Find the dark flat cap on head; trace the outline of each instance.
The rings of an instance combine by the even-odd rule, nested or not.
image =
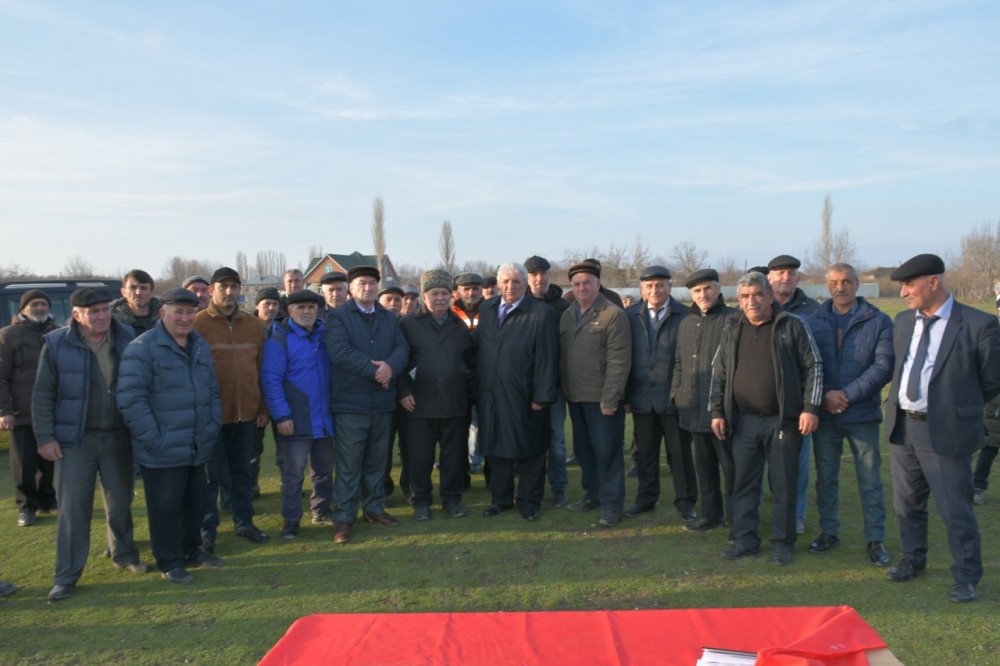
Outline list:
[[[455,277],[454,284],[456,287],[461,286],[482,286],[484,283],[484,279],[480,274],[472,272],[469,272],[460,274]]]
[[[483,284],[484,287],[493,287],[497,285],[497,279],[495,275],[492,275],[485,278]]]
[[[453,283],[453,279],[451,275],[448,271],[441,269],[433,269],[424,272],[421,277],[421,292],[426,292],[434,288],[444,288],[451,291]]]
[[[378,294],[380,298],[383,294],[392,292],[397,293],[402,296],[404,293],[402,286],[395,282],[389,282],[379,286],[380,288]]]
[[[240,274],[234,269],[227,267],[223,267],[216,270],[211,277],[211,283],[213,284],[220,283],[228,279],[234,280],[237,284],[241,284]]]
[[[322,276],[318,282],[322,285],[329,284],[335,282],[347,282],[348,280],[347,275],[338,271],[330,271]]]
[[[367,265],[358,265],[349,269],[347,275],[348,282],[352,282],[359,277],[370,277],[377,281],[381,278],[379,270],[373,266]]]
[[[551,269],[551,263],[544,258],[536,255],[525,259],[524,266],[528,273],[531,273],[543,271]]]
[[[409,283],[403,286],[404,297],[412,295],[415,296],[419,296],[421,292],[419,288],[412,284]],[[451,279],[449,275],[449,284],[444,288],[451,289]]]
[[[790,255],[778,255],[769,262],[767,266],[768,270],[773,270],[783,268],[792,268],[796,269],[800,268],[801,264],[800,260]]]
[[[273,287],[267,287],[259,290],[255,298],[255,306],[265,300],[269,300],[280,301],[280,295],[277,289]]]
[[[20,299],[19,310],[24,310],[27,305],[32,301],[38,299],[45,300],[51,308],[51,299],[44,291],[37,289],[31,289],[23,293]]]
[[[905,262],[890,274],[890,279],[894,281],[904,281],[923,276],[940,275],[945,272],[945,266],[943,261],[939,256],[932,254],[921,254],[913,257]]]
[[[288,306],[305,303],[312,303],[320,306],[325,304],[325,299],[319,293],[306,289],[301,289],[288,294],[286,302]]]
[[[162,304],[171,304],[197,306],[200,304],[200,298],[194,293],[185,288],[177,287],[168,290],[161,295],[160,298]]]
[[[770,270],[767,266],[755,266],[747,270],[747,273],[754,272],[760,273],[766,276]]]
[[[205,284],[206,286],[212,284],[209,279],[203,276],[199,275],[193,275],[188,277],[183,281],[181,285],[184,289],[188,289],[191,284],[198,282]]]
[[[97,304],[114,301],[115,297],[108,289],[101,287],[83,287],[74,291],[70,297],[70,304],[74,307],[90,307]]]
[[[578,273],[588,273],[600,278],[601,270],[600,265],[589,260],[585,260],[576,263],[571,266],[568,272],[568,277],[571,278]]]
[[[719,282],[719,275],[717,271],[710,268],[705,269],[701,269],[690,274],[685,281],[685,287],[690,288],[699,283],[706,282]]]
[[[640,275],[640,281],[659,279],[671,279],[672,277],[670,270],[665,267],[657,265],[653,265],[644,268]]]

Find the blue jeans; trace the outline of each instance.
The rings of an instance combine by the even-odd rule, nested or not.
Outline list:
[[[303,516],[302,503],[302,492],[305,468],[308,462],[311,468],[312,493],[310,499],[311,511],[315,514],[329,509],[333,493],[333,471],[335,455],[335,445],[333,437],[314,439],[299,437],[280,437],[278,446],[282,449],[283,462],[281,484],[282,504],[281,513],[284,520],[300,522]]]
[[[863,516],[865,542],[884,542],[886,512],[883,486],[880,475],[879,422],[851,424],[837,423],[823,419],[814,435],[814,453],[816,465],[816,498],[820,528],[825,534],[838,535],[841,527],[839,519],[839,477],[844,438],[849,442],[854,459],[857,481]]]
[[[574,448],[583,476],[582,483],[585,494],[583,498],[598,503],[602,512],[621,514],[624,507],[625,484],[623,452],[624,409],[620,406],[613,416],[603,415],[598,402],[567,402],[573,427]]]
[[[559,388],[555,402],[550,406],[550,442],[548,450],[548,475],[550,486],[553,492],[564,491],[568,484],[568,476],[566,462],[566,439],[565,434],[566,402],[563,392]]]
[[[205,517],[202,523],[202,535],[215,537],[220,522],[218,504],[221,480],[225,471],[229,471],[231,495],[230,502],[234,524],[237,529],[253,525],[253,521],[251,457],[256,436],[256,426],[254,421],[223,424],[215,447],[208,463],[208,497]]]
[[[384,473],[391,429],[392,411],[377,414],[335,413],[335,431],[337,435],[337,444],[335,448],[335,462],[336,474],[333,489],[333,495],[335,506],[334,519],[354,524],[360,504],[369,515],[379,515],[384,512],[385,499]]]

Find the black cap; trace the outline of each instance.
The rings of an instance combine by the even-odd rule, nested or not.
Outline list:
[[[51,308],[51,299],[45,292],[39,289],[30,289],[22,294],[19,305],[19,310],[23,310],[32,301],[38,299],[45,300]]]
[[[483,284],[484,287],[493,287],[497,285],[497,279],[495,275],[489,276],[484,279]]]
[[[211,277],[211,283],[214,284],[223,282],[225,280],[230,279],[235,280],[237,284],[241,284],[240,274],[234,269],[227,267],[223,267],[216,270]]]
[[[757,266],[750,268],[747,273],[754,272],[760,273],[766,276],[770,270],[767,266]]]
[[[377,281],[380,280],[380,273],[376,267],[368,265],[358,265],[349,269],[347,275],[347,282],[353,282],[356,278],[364,276],[372,278]]]
[[[185,288],[177,287],[168,290],[161,295],[160,298],[162,304],[172,304],[196,306],[200,305],[200,298],[194,293]]]
[[[404,295],[403,289],[398,283],[392,282],[388,282],[388,283],[381,285],[378,293],[378,297],[380,297],[384,294],[392,292],[398,293],[400,296]]]
[[[778,255],[769,262],[767,266],[769,270],[773,270],[781,268],[792,268],[796,269],[800,268],[801,264],[800,260],[790,255]]]
[[[528,273],[531,273],[543,271],[552,269],[549,261],[542,257],[536,255],[525,259],[524,266]]]
[[[101,287],[83,287],[74,291],[70,297],[70,304],[74,307],[90,307],[97,304],[114,301],[115,297],[108,289]]]
[[[699,283],[712,281],[713,282],[719,282],[719,275],[717,271],[710,268],[701,269],[690,274],[687,278],[685,284],[688,289]]]
[[[319,283],[322,285],[329,284],[335,282],[347,282],[348,280],[347,275],[338,271],[332,271],[327,273],[326,273],[320,278]]]
[[[460,274],[455,278],[455,286],[467,286],[474,285],[481,286],[485,283],[483,277],[477,273],[468,272]]]
[[[193,275],[188,277],[182,282],[181,286],[186,289],[190,287],[191,284],[198,282],[205,284],[206,286],[211,284],[208,278],[200,275]]]
[[[286,302],[288,306],[303,303],[313,303],[319,306],[325,304],[325,298],[316,292],[311,291],[307,289],[301,289],[288,294]]]
[[[601,268],[599,264],[589,260],[585,260],[576,263],[571,266],[568,272],[568,277],[571,279],[576,273],[588,273],[600,278]]]
[[[932,254],[921,254],[913,257],[905,262],[890,274],[890,279],[894,281],[904,281],[923,276],[936,275],[942,275],[945,271],[945,266],[943,261],[939,256]]]
[[[259,290],[255,299],[255,306],[266,300],[272,300],[280,302],[280,295],[277,289],[273,287],[269,287]]]
[[[643,269],[640,275],[640,281],[643,281],[657,279],[671,279],[672,277],[670,270],[665,267],[657,265],[652,265]]]

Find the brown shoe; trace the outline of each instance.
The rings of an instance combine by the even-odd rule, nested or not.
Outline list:
[[[350,542],[352,535],[352,523],[347,522],[335,521],[334,528],[335,529],[333,537],[333,542],[342,544]]]
[[[384,512],[377,514],[371,514],[367,512],[363,512],[363,515],[365,522],[373,523],[377,523],[386,527],[395,527],[400,525],[399,521],[395,519],[386,512]]]

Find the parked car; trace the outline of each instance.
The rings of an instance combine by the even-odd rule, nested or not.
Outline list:
[[[0,327],[9,325],[19,308],[21,296],[27,291],[33,289],[40,289],[50,297],[52,304],[51,313],[56,323],[60,325],[66,324],[71,316],[70,295],[77,289],[83,287],[105,287],[117,297],[121,293],[122,281],[117,279],[89,278],[79,279],[30,279],[6,281],[0,281]]]

